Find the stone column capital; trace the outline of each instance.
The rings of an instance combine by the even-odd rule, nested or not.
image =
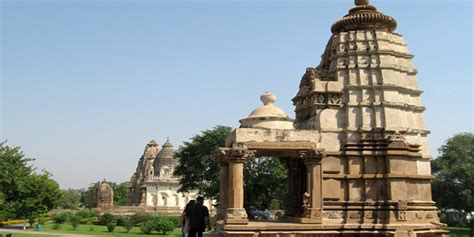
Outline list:
[[[222,160],[224,160],[228,162],[243,162],[248,158],[254,157],[256,153],[256,150],[250,150],[243,144],[235,144],[230,148],[221,148],[220,151],[220,156],[223,156]]]
[[[324,150],[318,149],[311,149],[307,150],[303,150],[299,151],[299,158],[303,160],[306,164],[319,163],[320,163],[321,159],[326,156]]]

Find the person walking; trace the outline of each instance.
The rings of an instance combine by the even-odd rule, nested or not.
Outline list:
[[[183,237],[188,237],[189,231],[189,218],[185,216],[185,214],[189,209],[191,207],[195,204],[195,200],[190,200],[188,204],[186,206],[180,217],[180,224],[181,230]]]
[[[203,205],[204,201],[204,197],[200,196],[196,199],[196,204],[192,206],[186,211],[185,216],[189,218],[189,237],[200,237],[204,236],[202,235],[205,230],[207,225],[209,231],[211,229],[209,217],[209,212],[207,207]]]

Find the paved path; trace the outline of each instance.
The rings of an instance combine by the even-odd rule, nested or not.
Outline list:
[[[35,235],[46,235],[57,236],[76,237],[96,237],[99,235],[89,235],[79,234],[61,233],[46,232],[40,231],[21,230],[15,229],[6,229],[0,228],[0,232],[9,233],[13,233],[13,237],[15,236],[14,233],[32,234]]]

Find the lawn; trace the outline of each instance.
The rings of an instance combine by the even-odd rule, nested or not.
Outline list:
[[[142,233],[139,227],[134,227],[128,234],[123,227],[119,226],[115,227],[114,232],[108,232],[106,226],[94,225],[79,225],[75,231],[70,224],[62,224],[61,226],[62,228],[58,230],[52,230],[53,224],[47,224],[41,226],[41,231],[45,233],[66,233],[86,235],[93,235],[116,236],[121,237],[128,236],[132,237],[134,236],[138,236],[142,237],[146,236],[165,237],[169,237],[182,236],[178,227],[171,233],[166,234],[168,235],[163,235],[155,231],[148,235]]]
[[[9,233],[12,233],[12,236],[15,237],[56,237],[58,236],[43,234],[36,234],[20,233],[14,233],[6,231],[0,231],[0,235],[5,236]]]
[[[449,232],[449,236],[456,237],[466,237],[470,236],[470,230],[469,228],[455,227],[447,227],[447,229],[450,233]]]

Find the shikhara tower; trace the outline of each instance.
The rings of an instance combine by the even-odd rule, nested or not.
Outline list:
[[[247,118],[241,120],[241,127],[233,131],[216,159],[220,165],[220,204],[218,214],[218,231],[225,236],[341,236],[440,236],[445,233],[439,220],[436,206],[431,197],[431,181],[435,178],[431,174],[428,141],[423,116],[424,108],[421,103],[419,90],[411,55],[401,35],[394,32],[397,26],[395,19],[380,12],[366,0],[356,0],[354,8],[350,9],[348,14],[333,24],[331,36],[318,66],[307,68],[301,80],[298,93],[293,99],[296,115],[294,122],[284,111],[273,105],[277,98],[269,92],[262,96],[263,106],[258,108]],[[249,221],[243,205],[243,161],[256,156],[271,156],[279,159],[287,167],[289,196],[285,202],[285,218],[279,223],[265,223]]]

